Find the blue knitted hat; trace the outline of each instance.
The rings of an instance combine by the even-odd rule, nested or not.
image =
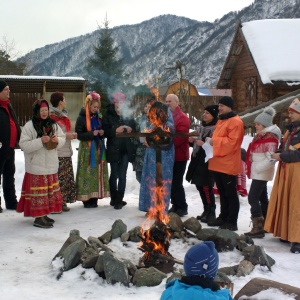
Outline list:
[[[203,276],[207,278],[215,278],[218,270],[219,260],[218,252],[216,251],[214,243],[211,241],[206,241],[195,245],[190,248],[187,252],[184,259],[184,266],[185,274],[188,276],[192,275],[196,275]]]

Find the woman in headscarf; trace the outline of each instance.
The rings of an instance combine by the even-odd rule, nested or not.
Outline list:
[[[51,94],[50,101],[52,105],[50,108],[50,116],[53,120],[59,124],[66,136],[66,141],[63,147],[58,150],[59,168],[58,173],[61,191],[63,198],[63,205],[62,209],[65,213],[71,209],[67,205],[67,203],[74,203],[76,200],[76,193],[74,175],[72,160],[73,151],[72,149],[71,140],[76,139],[77,137],[77,133],[71,131],[71,123],[68,117],[66,109],[66,100],[63,92],[56,92]]]
[[[49,106],[47,100],[36,100],[33,105],[33,116],[31,120],[26,123],[22,130],[20,141],[20,148],[24,151],[25,161],[25,173],[22,188],[21,197],[17,207],[17,212],[24,212],[25,217],[29,216],[35,218],[34,226],[42,228],[49,228],[53,227],[54,220],[46,216],[51,213],[61,213],[63,201],[60,189],[58,177],[57,173],[59,164],[58,160],[57,149],[61,148],[65,142],[65,136],[61,128],[49,116]]]
[[[109,196],[108,169],[105,155],[104,132],[102,128],[102,118],[99,112],[101,106],[100,95],[95,92],[91,92],[86,98],[86,104],[84,108],[82,108],[76,121],[75,130],[80,141],[78,155],[78,162],[76,178],[77,201],[82,201],[85,208],[94,208],[98,206],[98,200]]]

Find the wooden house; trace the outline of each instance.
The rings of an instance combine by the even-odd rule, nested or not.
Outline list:
[[[35,100],[43,98],[48,101],[50,106],[50,97],[53,92],[59,91],[63,92],[67,102],[68,115],[74,128],[77,117],[81,108],[85,102],[86,92],[86,80],[81,77],[65,77],[43,76],[27,76],[5,75],[0,75],[0,80],[6,81],[10,89],[10,100],[16,112],[20,125],[23,126],[32,116],[32,105]]]
[[[300,57],[299,53],[300,41],[300,36],[299,32],[300,24],[300,19],[271,19],[269,20],[260,20],[237,24],[236,31],[227,57],[217,85],[218,89],[232,89],[232,96],[235,101],[235,110],[239,113],[290,93],[300,88]]]

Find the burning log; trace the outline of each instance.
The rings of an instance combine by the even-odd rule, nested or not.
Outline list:
[[[144,252],[144,256],[140,258],[139,267],[147,267],[147,268],[152,266],[165,273],[173,272],[173,267],[175,263],[183,264],[183,262],[173,257],[168,251],[170,244],[170,230],[169,226],[164,224],[161,222],[155,222],[148,231],[144,232],[144,236],[140,236],[141,242],[138,249]]]
[[[142,241],[138,249],[144,252],[144,256],[140,258],[139,267],[144,267],[148,268],[152,266],[165,273],[173,272],[173,267],[175,263],[182,263],[182,262],[174,258],[168,251],[170,244],[170,228],[166,225],[162,223],[154,223],[149,230],[144,233],[144,237],[140,236]]]

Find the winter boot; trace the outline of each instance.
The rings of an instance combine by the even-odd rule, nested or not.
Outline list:
[[[114,209],[122,209],[123,206],[127,204],[125,201],[123,201],[124,193],[118,191],[116,195],[116,201],[115,199]],[[123,205],[123,202],[125,202],[126,204]]]
[[[206,219],[209,212],[210,207],[208,206],[210,205],[204,205],[204,210],[202,214],[201,215],[196,217],[198,221],[199,219],[200,221],[205,223],[207,222]]]
[[[252,238],[263,238],[265,236],[264,227],[264,218],[262,217],[254,217],[256,218],[251,218],[252,220],[253,226],[251,231],[244,234]]]
[[[214,227],[215,226],[223,226],[221,225],[225,224],[225,222],[220,215],[216,218],[216,219],[210,222],[207,222],[207,225],[210,226]]]
[[[216,219],[215,211],[215,207],[209,206],[209,210],[205,220],[207,224],[209,224],[213,223]]]
[[[297,254],[299,254],[300,252],[300,243],[296,242],[292,242],[291,245],[292,245],[290,249],[291,252]]]
[[[115,204],[117,193],[117,191],[110,191],[111,200],[110,203],[111,206],[114,206]]]
[[[95,208],[98,207],[98,198],[92,198],[88,201],[90,201],[91,207],[91,208]]]
[[[39,217],[35,218],[35,220],[33,224],[33,226],[41,228],[51,228],[53,227],[53,223],[47,222],[47,220],[43,217]]]

